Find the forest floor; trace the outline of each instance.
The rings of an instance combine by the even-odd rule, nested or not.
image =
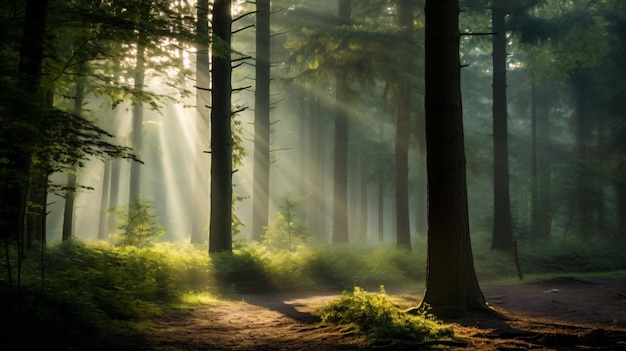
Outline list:
[[[345,350],[414,350],[425,349],[458,350],[626,350],[626,278],[593,278],[562,277],[542,281],[501,285],[483,284],[482,289],[488,303],[498,312],[500,316],[473,315],[457,320],[444,320],[454,326],[456,336],[463,342],[449,343],[418,344],[398,340],[374,343],[367,342],[353,333],[346,332],[337,327],[321,325],[315,310],[340,295],[318,295],[314,296],[275,294],[245,296],[236,301],[224,301],[212,306],[198,308],[191,311],[159,319],[154,322],[147,337],[137,349],[146,350]],[[388,292],[401,306],[409,307],[418,303],[420,296],[416,294],[395,294]]]

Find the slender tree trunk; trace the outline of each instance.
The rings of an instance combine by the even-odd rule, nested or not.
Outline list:
[[[231,26],[232,22],[231,7],[231,0],[223,0],[213,3],[212,24],[213,33],[212,50],[212,68],[211,72],[212,80],[211,139],[211,182],[209,252],[232,251],[232,150],[233,145],[231,121],[232,116],[231,105],[231,74],[232,70],[230,54],[231,46]]]
[[[370,170],[368,169],[369,164],[367,159],[364,154],[361,158],[360,167],[360,188],[358,192],[360,196],[359,205],[359,223],[358,227],[359,233],[359,239],[363,242],[367,242],[368,234],[368,192],[369,174]]]
[[[543,83],[535,86],[536,100],[536,124],[535,128],[536,132],[536,144],[537,190],[537,204],[537,219],[536,236],[539,238],[548,238],[551,234],[551,225],[553,216],[551,175],[552,173],[551,169],[552,161],[550,158],[551,153],[547,141],[550,140],[550,105],[548,93],[550,89]]]
[[[111,181],[109,199],[109,207],[106,209],[108,210],[116,208],[121,205],[120,200],[120,186],[122,179],[121,173],[122,167],[122,160],[118,159],[111,160]],[[109,228],[116,228],[116,219],[117,219],[115,215],[109,215],[107,223]]]
[[[317,176],[314,179],[314,187],[316,191],[313,195],[316,209],[315,212],[314,221],[315,232],[320,240],[327,240],[326,189],[326,147],[328,134],[325,129],[328,124],[325,117],[326,115],[321,109],[319,96],[315,92],[315,102],[312,117],[316,120],[315,127],[316,132],[315,143],[315,171]]]
[[[408,163],[409,135],[409,123],[411,107],[411,83],[408,78],[399,82],[399,94],[397,108],[397,113],[395,147],[395,180],[396,240],[397,246],[411,250],[411,238],[409,214]],[[411,40],[413,36],[413,0],[399,0],[398,8],[399,22],[401,29],[403,38],[407,40]],[[403,67],[407,72],[411,71],[411,62],[406,62]]]
[[[209,153],[209,125],[210,117],[209,112],[211,95],[209,91],[211,85],[209,59],[209,25],[208,21],[209,0],[200,0],[197,4],[197,12],[196,35],[197,39],[196,54],[196,119],[195,124],[196,132],[193,183],[194,194],[193,199],[193,211],[191,239],[191,243],[198,244],[207,242],[208,238],[207,228],[209,220]]]
[[[616,182],[617,192],[617,217],[618,221],[617,226],[617,234],[619,238],[626,238],[626,216],[624,215],[626,212],[626,181],[624,177],[618,177]],[[626,165],[622,164],[618,169],[617,174],[626,174]]]
[[[77,183],[77,178],[76,176],[77,168],[78,167],[74,166],[68,171],[67,178],[64,209],[63,223],[62,230],[62,241],[66,241],[71,239],[73,234],[74,216],[74,210],[75,190]]]
[[[108,236],[108,231],[109,229],[107,219],[108,208],[111,179],[111,168],[112,160],[106,160],[104,163],[103,177],[102,184],[102,190],[100,204],[99,226],[98,229],[98,240],[106,240]]]
[[[573,93],[576,103],[574,115],[575,141],[575,150],[577,159],[576,176],[577,190],[572,195],[576,197],[572,204],[573,208],[573,217],[576,229],[578,233],[581,237],[589,239],[594,235],[595,229],[594,223],[598,213],[597,200],[595,197],[598,190],[594,185],[597,176],[590,169],[589,162],[591,158],[591,146],[593,123],[588,116],[588,88],[589,81],[585,72],[577,72],[572,76]]]
[[[337,89],[335,106],[336,106],[334,151],[333,212],[332,242],[336,244],[349,242],[348,209],[347,188],[348,166],[348,148],[349,120],[348,101],[350,97],[350,92],[347,79],[345,73],[339,73],[336,78]],[[339,0],[339,20],[341,25],[345,25],[351,23],[351,0]]]
[[[425,39],[425,81],[426,87],[425,94],[428,194],[428,236],[426,289],[422,303],[430,306],[435,315],[453,314],[475,309],[486,309],[485,301],[477,281],[474,268],[470,238],[467,202],[467,192],[460,78],[459,43],[460,34],[458,21],[459,7],[458,0],[426,0],[425,11],[426,18]]]
[[[537,110],[538,96],[536,83],[532,82],[531,85],[531,205],[531,226],[530,224],[531,231],[530,236],[535,238],[539,236],[539,207],[538,203],[539,199],[538,174],[537,147],[538,142],[537,139]]]
[[[143,105],[139,102],[135,102],[133,105],[132,130],[131,135],[131,144],[134,152],[139,159],[141,157],[143,146]],[[137,44],[137,59],[134,76],[135,80],[134,84],[134,88],[137,92],[141,92],[144,88],[145,68],[145,42],[147,39],[141,34]],[[140,162],[131,161],[129,195],[128,210],[131,212],[132,204],[140,200],[141,173],[142,167]]]
[[[252,230],[253,240],[259,241],[268,225],[269,209],[269,192],[270,184],[269,180],[270,170],[270,53],[270,0],[256,0],[256,57],[255,106],[255,119],[254,126],[255,130],[254,147],[253,206],[253,219]]]
[[[506,85],[506,28],[505,24],[506,10],[498,1],[494,1],[491,10],[492,15],[493,45],[493,148],[494,155],[493,160],[494,187],[493,191],[494,201],[494,219],[492,243],[492,249],[507,251],[512,250],[513,246],[512,226],[510,204],[509,181],[508,152],[507,104]]]
[[[378,172],[378,197],[377,195],[378,201],[378,239],[379,243],[384,241],[384,194],[385,182],[384,171],[381,167]]]
[[[75,164],[69,171],[67,175],[67,183],[65,197],[64,211],[62,233],[62,241],[66,241],[71,239],[73,234],[75,192],[77,184],[77,173],[78,169]],[[81,116],[84,97],[84,87],[79,83],[76,87],[76,94],[74,102],[74,113]]]

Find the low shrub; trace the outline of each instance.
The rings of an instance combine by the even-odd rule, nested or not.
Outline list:
[[[454,333],[452,327],[441,324],[426,312],[416,315],[407,313],[394,304],[382,287],[380,292],[375,294],[367,292],[359,287],[355,287],[352,293],[345,292],[341,298],[331,302],[320,309],[321,322],[341,325],[347,328],[353,328],[374,340],[399,339],[422,341],[454,338]]]

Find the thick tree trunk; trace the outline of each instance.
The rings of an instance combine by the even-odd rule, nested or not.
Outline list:
[[[417,178],[415,186],[415,229],[416,235],[426,235],[427,231],[427,207],[426,174],[425,170],[426,166],[425,157],[419,156],[418,161]]]
[[[193,199],[193,213],[190,243],[198,244],[207,242],[208,238],[207,228],[209,220],[209,154],[205,151],[209,151],[209,124],[210,120],[209,109],[211,104],[209,90],[211,85],[209,59],[209,25],[208,21],[209,0],[199,0],[197,6],[197,12],[196,35],[198,42],[196,48],[196,105],[195,126],[196,132],[193,183],[194,194]]]
[[[493,2],[491,11],[492,15],[493,45],[493,151],[493,167],[494,187],[493,191],[494,203],[494,218],[492,242],[492,249],[511,251],[513,247],[512,226],[510,204],[509,179],[508,152],[508,141],[506,79],[506,21],[506,9],[497,2]]]
[[[332,243],[336,244],[349,242],[348,210],[347,187],[348,165],[348,147],[349,121],[348,102],[350,95],[347,78],[343,72],[337,75],[336,80],[337,85],[335,106],[336,110],[335,123],[334,160],[333,194],[333,216]],[[351,20],[351,0],[339,0],[339,24],[344,25],[349,24]]]
[[[32,155],[30,150],[14,145],[6,145],[12,148],[2,156],[8,158],[7,169],[4,174],[3,187],[1,194],[0,215],[0,235],[12,238],[17,241],[20,254],[25,239],[27,207],[27,202],[29,191],[32,162]],[[44,0],[39,1],[29,0],[26,4],[26,10],[24,14],[24,24],[19,58],[20,86],[30,98],[33,103],[44,108],[45,100],[40,84],[45,40],[45,26],[48,2]],[[20,130],[22,121],[9,119],[3,126],[10,133],[16,132],[12,128]]]
[[[411,83],[408,78],[399,82],[399,92],[396,117],[395,160],[395,179],[396,245],[411,250],[411,238],[409,214],[408,163],[409,135],[409,123],[411,107]],[[411,40],[413,33],[413,7],[412,0],[399,0],[398,9],[399,23],[402,32],[402,36],[407,40]],[[403,67],[407,72],[411,71],[411,62],[406,62]]]
[[[232,149],[233,145],[231,122],[232,113],[231,108],[231,74],[232,70],[230,54],[232,17],[231,12],[231,0],[222,0],[214,3],[212,17],[213,40],[212,45],[212,84],[211,137],[211,188],[209,249],[210,253],[225,251],[232,251]]]
[[[256,0],[256,70],[255,93],[255,118],[254,127],[255,131],[254,144],[253,208],[252,231],[252,239],[259,241],[268,225],[269,205],[270,147],[270,26],[270,0]]]
[[[427,0],[425,7],[426,23],[425,96],[427,157],[428,191],[428,236],[426,289],[422,304],[428,304],[436,315],[459,313],[469,310],[486,308],[485,301],[477,281],[474,268],[470,238],[468,213],[464,142],[460,80],[459,41],[458,19],[459,9],[458,0]]]

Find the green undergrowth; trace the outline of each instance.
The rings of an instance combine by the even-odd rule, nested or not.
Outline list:
[[[383,247],[373,248],[354,246],[318,246],[304,247],[295,252],[284,250],[274,250],[255,244],[236,249],[231,253],[222,253],[211,256],[211,270],[220,288],[233,292],[262,292],[275,291],[290,292],[341,291],[357,285],[367,288],[377,287],[382,284],[396,288],[414,288],[424,278],[425,264],[425,256],[418,252],[412,252],[394,247]]]
[[[330,323],[342,326],[344,330],[353,330],[364,335],[368,338],[375,341],[394,339],[420,341],[429,341],[455,338],[453,328],[438,321],[425,310],[416,314],[409,313],[395,304],[382,286],[379,293],[369,293],[359,287],[355,287],[352,293],[344,292],[342,297],[327,304],[319,310],[320,315],[323,323]]]
[[[242,294],[274,292],[319,293],[350,291],[356,286],[364,289],[356,295],[368,301],[364,306],[388,319],[390,313],[376,308],[386,304],[381,296],[365,294],[365,290],[375,290],[382,284],[395,293],[419,293],[423,291],[426,268],[425,239],[416,240],[413,252],[392,245],[371,247],[354,245],[324,245],[294,246],[289,250],[255,244],[241,246],[231,252],[209,255],[206,247],[162,242],[140,248],[129,246],[122,247],[102,242],[87,242],[76,240],[48,245],[43,254],[38,250],[28,252],[21,268],[19,289],[17,285],[18,272],[13,249],[9,251],[11,274],[6,263],[0,268],[0,295],[4,302],[0,307],[0,336],[8,340],[19,340],[35,349],[69,340],[70,344],[90,343],[99,338],[109,339],[108,335],[127,335],[144,329],[151,319],[194,306],[213,304],[222,299],[238,298]],[[526,279],[554,274],[570,276],[572,272],[589,274],[600,271],[624,271],[625,254],[618,249],[621,245],[583,244],[554,242],[534,245],[522,243],[520,247],[520,260]],[[474,245],[474,258],[477,275],[482,282],[515,280],[517,276],[512,255],[489,250],[486,246]],[[42,338],[29,338],[31,330],[44,330]],[[6,260],[7,254],[3,249],[2,255]],[[400,313],[401,318],[410,318]]]
[[[554,239],[528,243],[521,243],[519,247],[522,270],[530,274],[561,273],[575,272],[582,273],[603,272],[621,270],[626,270],[626,253],[624,249],[626,242],[625,238],[616,238],[612,240],[592,240]]]

